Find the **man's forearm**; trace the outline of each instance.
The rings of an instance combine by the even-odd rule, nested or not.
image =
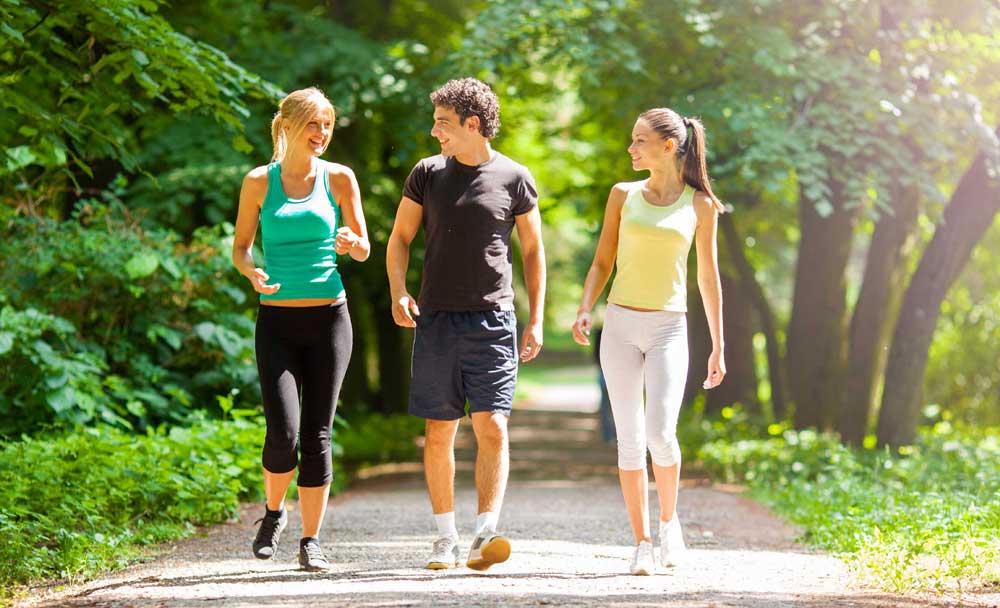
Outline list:
[[[395,238],[390,237],[387,247],[386,254],[386,261],[387,271],[390,287],[390,291],[393,297],[407,292],[406,285],[406,274],[408,265],[409,253],[409,247]]]
[[[525,282],[527,287],[530,310],[530,323],[542,323],[544,316],[544,301],[546,285],[546,276],[545,257],[543,248],[539,245],[536,249],[530,252],[526,252],[523,259],[525,276]]]

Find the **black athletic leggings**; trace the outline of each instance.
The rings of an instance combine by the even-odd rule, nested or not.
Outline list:
[[[256,325],[256,354],[267,429],[262,458],[263,468],[272,473],[287,473],[299,466],[298,485],[302,487],[319,487],[330,483],[332,476],[332,463],[330,447],[331,427],[342,382],[346,372],[353,346],[352,326],[346,301],[330,305],[299,308],[260,305]]]

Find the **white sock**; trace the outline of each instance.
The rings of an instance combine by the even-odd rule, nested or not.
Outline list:
[[[440,538],[448,536],[458,539],[458,534],[455,522],[455,514],[452,510],[452,512],[437,514],[433,514]]]
[[[492,533],[496,532],[498,522],[499,514],[498,512],[483,512],[478,515],[476,529],[476,536],[485,531],[488,531]]]

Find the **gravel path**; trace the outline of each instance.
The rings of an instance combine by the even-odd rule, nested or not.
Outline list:
[[[249,547],[262,506],[245,505],[240,521],[213,527],[197,538],[162,547],[154,560],[80,586],[37,594],[26,606],[356,606],[379,607],[422,606],[662,606],[666,607],[791,606],[801,607],[948,606],[959,604],[944,596],[892,596],[856,588],[839,559],[809,551],[794,542],[797,533],[733,488],[714,486],[698,480],[685,480],[678,507],[691,551],[689,564],[648,577],[627,576],[630,536],[617,483],[614,450],[600,443],[595,415],[561,406],[516,410],[511,427],[513,473],[501,519],[501,530],[512,539],[512,559],[481,574],[463,567],[439,572],[422,569],[435,534],[419,465],[413,463],[372,469],[360,483],[333,500],[321,537],[335,568],[324,574],[309,574],[297,570],[296,554],[299,529],[296,504],[290,502],[291,518],[277,557],[268,563],[252,559]],[[467,551],[475,518],[475,499],[471,471],[474,449],[469,423],[465,421],[459,438],[457,514],[463,549]],[[531,397],[545,402],[544,394]]]

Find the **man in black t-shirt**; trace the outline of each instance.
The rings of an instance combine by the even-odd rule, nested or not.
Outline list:
[[[495,93],[483,82],[470,78],[450,81],[431,95],[434,111],[432,134],[441,144],[441,155],[420,160],[407,178],[387,250],[387,266],[393,302],[392,311],[396,324],[416,328],[408,412],[426,419],[425,472],[438,533],[427,568],[438,569],[456,566],[460,560],[454,516],[454,440],[459,422],[468,408],[478,445],[476,472],[479,513],[475,535],[466,564],[481,571],[510,557],[510,542],[495,531],[509,470],[507,427],[516,383],[518,356],[511,276],[511,233],[516,226],[520,243],[531,316],[522,336],[520,358],[526,363],[541,350],[545,268],[536,187],[528,169],[490,148],[499,128],[499,104]],[[419,301],[409,295],[405,280],[412,240],[422,225],[426,244]]]

